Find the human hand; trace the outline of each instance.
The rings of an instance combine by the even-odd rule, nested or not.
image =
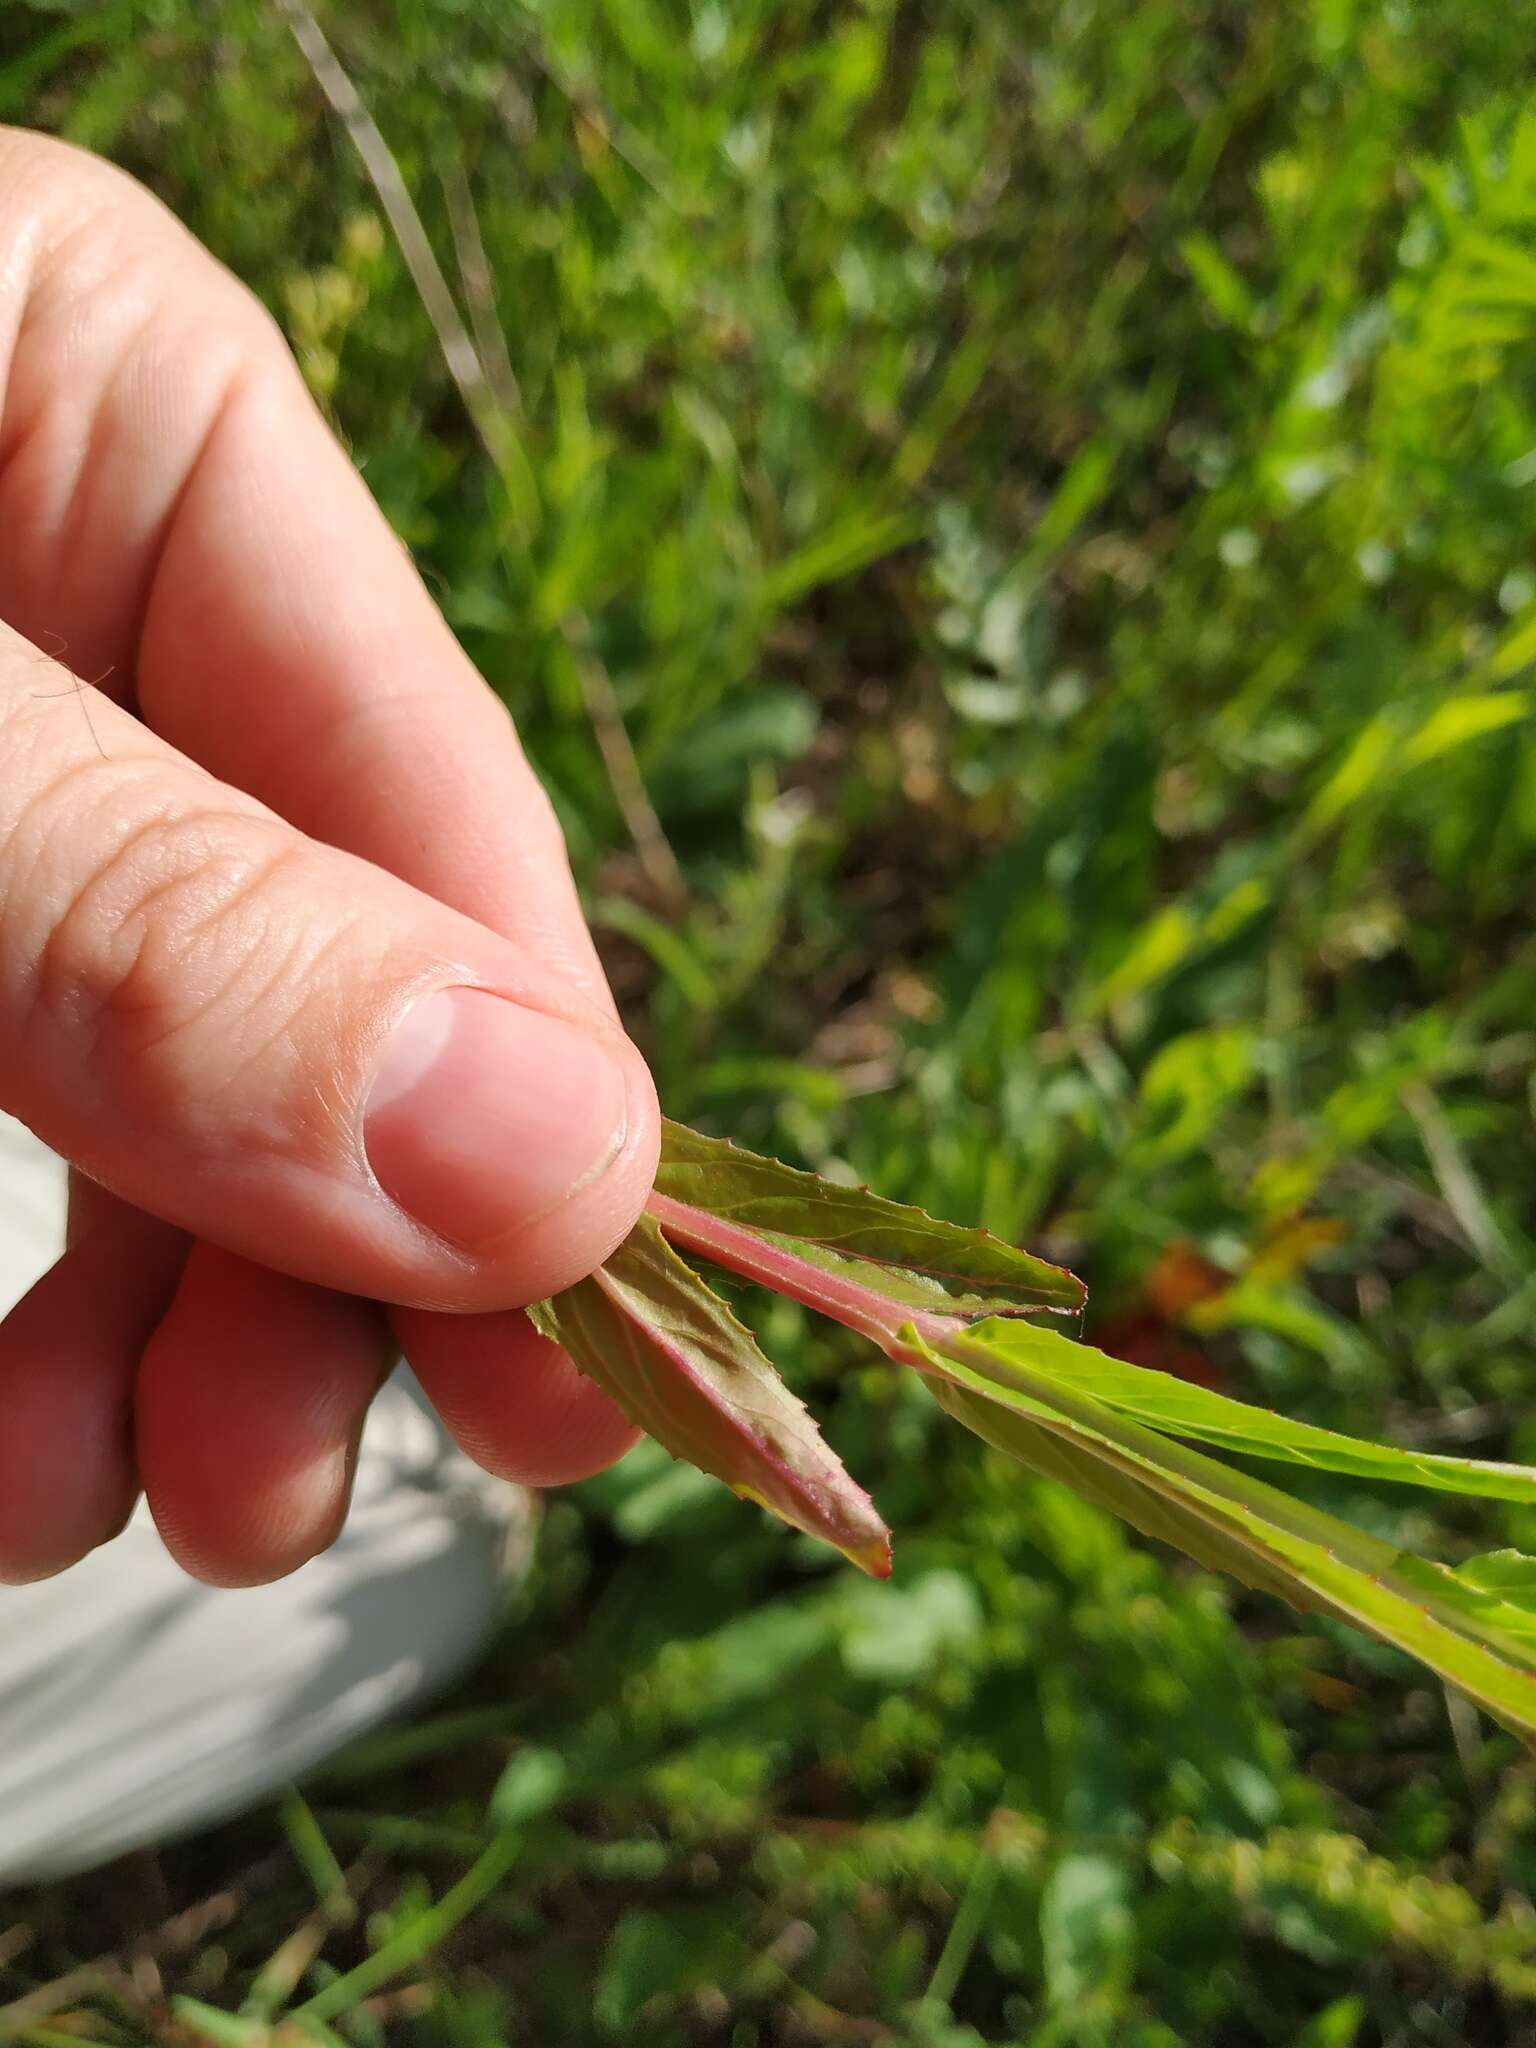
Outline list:
[[[0,1101],[73,1164],[68,1250],[0,1328],[0,1580],[59,1571],[116,1531],[142,1484],[170,1549],[192,1573],[218,1583],[254,1582],[291,1570],[338,1532],[365,1409],[398,1342],[459,1442],[491,1471],[554,1484],[603,1467],[635,1436],[622,1416],[519,1311],[600,1264],[642,1208],[655,1167],[659,1126],[652,1082],[621,1029],[577,906],[557,825],[501,708],[472,670],[306,393],[277,330],[254,300],[131,180],[63,144],[0,129],[0,941]]]

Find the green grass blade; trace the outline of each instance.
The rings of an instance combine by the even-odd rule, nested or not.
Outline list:
[[[324,2022],[342,2015],[389,1980],[420,1963],[492,1894],[513,1868],[521,1851],[523,1838],[521,1827],[498,1832],[472,1867],[437,1903],[427,1909],[356,1967],[326,1987],[293,2013],[294,2019]]]

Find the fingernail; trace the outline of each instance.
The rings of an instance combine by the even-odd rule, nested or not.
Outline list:
[[[364,1142],[374,1174],[387,1195],[428,1229],[466,1249],[484,1245],[540,1217],[599,1175],[620,1151],[626,1131],[626,1080],[614,1052],[566,1022],[483,991],[460,987],[425,997],[409,1010],[389,1039],[365,1109]]]

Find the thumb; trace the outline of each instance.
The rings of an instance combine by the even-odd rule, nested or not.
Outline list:
[[[659,1140],[654,1091],[639,1055],[599,1007],[499,936],[377,868],[300,834],[255,800],[208,775],[7,629],[0,631],[0,1104],[113,1193],[248,1258],[341,1290],[417,1306],[476,1311],[518,1305],[569,1285],[597,1266],[630,1227],[648,1192]],[[545,847],[553,829],[543,812],[527,821],[530,840]]]

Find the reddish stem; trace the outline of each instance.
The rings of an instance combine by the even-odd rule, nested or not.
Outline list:
[[[787,1246],[731,1221],[654,1192],[646,1207],[668,1238],[748,1279],[860,1332],[898,1362],[919,1365],[920,1357],[901,1342],[901,1329],[911,1326],[927,1345],[939,1346],[968,1327],[970,1318],[925,1311],[890,1301],[875,1289],[806,1260]]]

